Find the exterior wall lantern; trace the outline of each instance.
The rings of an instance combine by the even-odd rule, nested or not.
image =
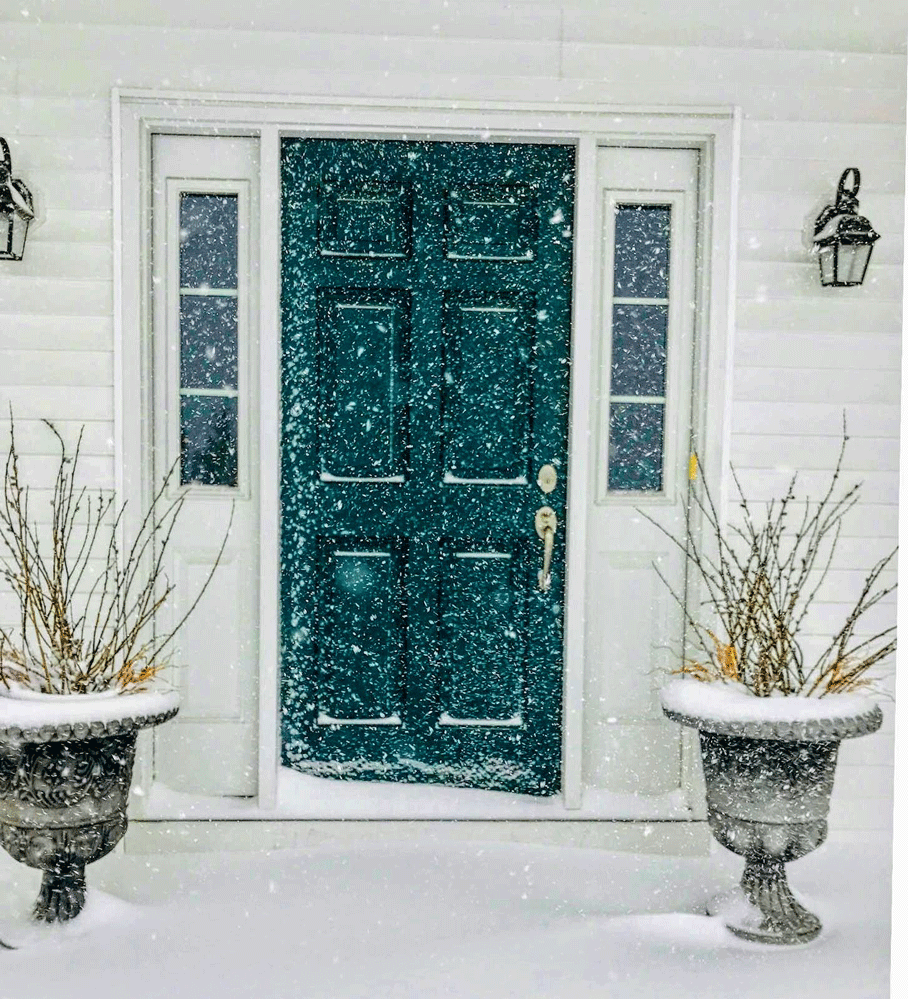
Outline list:
[[[813,240],[814,250],[818,255],[821,281],[822,286],[843,287],[862,285],[874,243],[880,237],[867,219],[857,214],[858,206],[857,196],[860,185],[860,174],[858,168],[848,168],[843,173],[839,181],[835,205],[827,205],[816,220]],[[848,174],[852,174],[852,187],[846,188]]]
[[[22,260],[27,231],[30,223],[35,217],[32,195],[21,180],[13,178],[9,144],[0,136],[0,260]]]

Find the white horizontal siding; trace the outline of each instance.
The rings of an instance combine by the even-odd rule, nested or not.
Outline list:
[[[848,434],[855,437],[872,437],[897,438],[899,431],[899,405],[864,404],[857,407],[845,407],[838,403],[800,403],[783,400],[778,403],[748,402],[736,401],[731,416],[732,432],[736,434],[755,433],[773,436],[784,435],[835,437],[841,433],[843,409],[847,409]]]
[[[860,505],[860,510],[849,514],[843,521],[840,537],[840,546],[845,544],[845,539],[884,539],[893,543],[898,536],[898,504],[894,502],[874,504],[863,499]],[[866,565],[868,560],[862,544],[857,544],[854,557],[840,563],[852,567],[857,564]],[[797,502],[792,505],[793,516],[800,516],[805,503]],[[846,559],[846,555],[842,554],[842,560]]]
[[[53,206],[48,207],[39,203],[38,207],[40,214],[34,225],[34,233],[29,232],[29,243],[62,242],[69,244],[100,244],[110,248],[112,237],[112,213],[109,206],[105,209],[92,211],[76,207],[59,209]],[[20,172],[17,164],[16,169],[23,177],[28,175],[24,169]]]
[[[55,454],[39,455],[20,455],[20,475],[23,482],[52,484],[59,468],[59,456]],[[81,482],[90,488],[102,483],[113,481],[113,457],[87,455],[79,458],[79,475]]]
[[[51,418],[65,420],[93,421],[98,420],[113,421],[113,392],[111,387],[57,387],[41,390],[31,386],[18,386],[0,385],[0,412],[7,413],[11,405],[17,418],[30,419]],[[96,483],[103,486],[112,486],[113,478]]]
[[[741,227],[749,229],[789,229],[794,224],[812,222],[824,205],[835,200],[836,187],[842,172],[847,166],[856,165],[854,149],[850,155],[840,159],[840,168],[829,166],[822,170],[813,165],[804,178],[804,188],[801,194],[758,190],[742,190],[739,205],[739,220]],[[861,213],[870,218],[881,233],[881,237],[898,240],[904,219],[904,198],[901,193],[864,193],[862,185],[860,201]],[[862,153],[859,157],[862,180],[873,172],[873,159]]]
[[[268,2],[255,7],[255,27],[270,31],[288,31],[365,33],[377,36],[413,34],[447,37],[505,38],[562,38],[568,40],[637,44],[645,40],[654,44],[726,47],[738,45],[766,49],[808,50],[846,61],[864,59],[863,53],[904,52],[906,13],[899,4],[878,4],[871,17],[861,5],[826,4],[821,0],[803,0],[797,5],[756,7],[748,0],[728,0],[720,7],[690,5],[681,13],[673,0],[652,0],[644,5],[637,0],[610,0],[605,18],[598,4],[583,0],[522,0],[494,5],[486,0],[398,0],[394,3],[339,4],[330,0],[308,0],[304,6]],[[228,28],[248,21],[248,4],[242,0],[222,0],[216,6],[201,0],[161,0],[153,6],[139,0],[120,0],[110,8],[88,0],[58,0],[41,6],[36,18],[43,24],[118,24],[176,28]],[[23,18],[36,17],[35,12],[22,11]]]
[[[0,131],[11,143],[15,168],[36,193],[39,215],[22,265],[0,264],[0,412],[14,404],[26,466],[39,485],[49,485],[56,463],[36,421],[48,416],[60,421],[68,439],[86,422],[83,474],[100,485],[112,486],[112,251],[109,96],[112,85],[164,89],[569,103],[741,106],[742,116],[739,214],[737,327],[731,412],[731,452],[749,496],[757,501],[781,495],[795,466],[804,469],[802,488],[815,496],[826,485],[846,408],[850,435],[846,477],[864,479],[863,504],[845,520],[836,566],[810,628],[832,627],[873,562],[897,535],[901,264],[904,217],[905,57],[852,52],[708,47],[709,39],[727,37],[729,27],[691,10],[680,25],[666,26],[661,45],[615,45],[607,7],[561,10],[556,6],[401,1],[392,17],[368,5],[310,5],[298,13],[302,33],[204,30],[162,17],[159,28],[102,27],[15,23],[2,26],[6,59],[0,61]],[[863,289],[823,290],[805,246],[817,211],[832,199],[840,173],[850,165],[862,169],[861,208],[881,233]],[[889,734],[844,746],[833,810],[834,821],[855,828],[885,827],[892,740]],[[891,600],[874,610],[866,625],[884,627],[895,609]],[[670,31],[689,41],[695,23],[703,33],[696,47],[671,44]]]
[[[110,145],[105,137],[93,134],[82,136],[53,135],[35,136],[12,135],[8,137],[12,156],[16,166],[24,172],[34,169],[53,170],[77,170],[89,168],[85,165],[104,163]]]
[[[111,316],[57,316],[17,314],[0,322],[0,350],[21,349],[48,351],[65,350],[113,351],[113,325]]]
[[[804,334],[799,331],[753,331],[738,329],[735,341],[735,363],[745,367],[802,367],[808,369],[869,368],[900,373],[901,345],[899,336],[884,336],[870,333],[828,334],[816,333]]]
[[[682,44],[703,49],[736,45],[744,37],[761,53],[781,49],[826,51],[799,51],[794,54],[802,59],[798,66],[822,59],[832,67],[838,59],[843,66],[859,66],[865,58],[864,52],[903,51],[906,31],[904,8],[897,4],[883,3],[874,7],[872,16],[865,7],[855,4],[848,11],[841,5],[802,3],[797,5],[755,4],[748,0],[728,0],[720,6],[687,4],[683,9],[674,4],[610,0],[603,17],[596,5],[565,3],[563,30],[565,39],[578,41],[625,42],[648,40],[663,46]],[[786,63],[769,59],[769,75],[783,81]]]
[[[805,230],[792,228],[785,229],[757,229],[743,228],[739,229],[738,248],[738,258],[740,262],[755,261],[770,261],[778,263],[792,263],[803,264],[809,247],[809,241],[805,244]],[[875,270],[877,264],[888,265],[901,265],[903,261],[903,243],[897,239],[891,238],[878,241],[874,246],[872,257]]]
[[[35,239],[34,244],[29,239],[29,251],[21,263],[19,271],[20,275],[32,277],[54,277],[58,279],[95,280],[99,278],[112,281],[113,269],[112,253],[109,241],[96,243],[80,242],[78,251],[74,253],[72,244],[63,240],[53,241]]]
[[[4,137],[9,139],[27,136],[45,137],[53,135],[59,138],[93,136],[110,138],[110,107],[108,94],[100,93],[91,98],[61,95],[49,98],[33,96],[27,92],[23,94],[0,94],[0,119],[3,123]]]
[[[109,421],[80,421],[55,418],[51,421],[62,437],[69,452],[73,454],[81,433],[81,456],[114,456],[113,424]],[[23,455],[59,455],[59,445],[55,436],[42,420],[20,418],[18,414],[14,414],[17,451]],[[10,432],[9,421],[5,420],[0,427],[0,454],[6,455],[10,442]]]
[[[853,608],[844,602],[829,603],[824,601],[824,586],[819,592],[805,619],[805,634],[822,637],[837,633],[844,624]],[[872,637],[881,633],[892,626],[892,599],[888,596],[861,615],[856,633],[863,639]],[[849,552],[841,538],[836,553],[836,562],[841,565],[858,564],[863,566],[866,562],[866,557],[859,561],[857,557],[849,559]],[[895,544],[895,539],[874,539],[875,555],[881,558],[891,553]],[[840,594],[832,594],[836,598]]]
[[[735,370],[735,399],[743,401],[821,402],[835,399],[839,404],[850,407],[856,404],[871,403],[898,404],[900,396],[900,378],[896,372],[867,369],[830,369],[746,367],[741,366]]]
[[[629,77],[633,83],[652,81],[709,81],[719,93],[723,88],[738,87],[744,96],[771,86],[778,94],[792,86],[792,79],[797,78],[797,90],[819,90],[864,88],[868,90],[887,89],[901,91],[904,86],[904,58],[894,55],[869,55],[737,48],[638,46],[617,46],[576,38],[571,40],[568,33],[569,44],[565,45],[565,61],[573,75],[595,75],[604,71],[613,79]]]
[[[737,298],[737,322],[741,329],[799,330],[808,333],[852,332],[863,333],[872,330],[881,334],[897,336],[901,335],[901,310],[898,302],[852,297],[852,288],[829,289],[824,297],[777,299],[769,292],[759,298]]]
[[[831,158],[822,148],[817,150],[803,149],[800,157],[771,157],[751,155],[742,158],[740,176],[742,187],[746,190],[783,193],[802,197],[805,189],[805,169],[812,169],[820,178]],[[899,159],[889,161],[874,157],[874,170],[868,174],[862,174],[860,197],[864,198],[872,194],[904,194],[904,177]],[[818,177],[812,174],[809,179],[814,184]]]
[[[762,262],[740,261],[738,273],[738,290],[742,298],[771,298],[775,300],[823,298],[823,290],[819,283],[819,268],[813,260],[801,262]],[[842,300],[858,301],[868,299],[875,301],[893,301],[898,312],[902,290],[902,266],[878,264],[874,260],[862,285],[857,287],[836,289],[841,295]],[[877,225],[886,228],[877,218]],[[889,230],[890,239],[894,234]]]
[[[737,466],[736,471],[745,496],[756,501],[766,501],[783,496],[794,471],[798,470],[798,465],[783,466],[780,462],[778,467],[751,469]],[[875,504],[896,502],[898,494],[898,473],[872,470],[842,474],[841,481],[844,488],[858,481],[862,483],[861,494],[864,502]],[[828,486],[829,472],[805,471],[798,475],[799,496],[815,497],[823,494]]]
[[[903,162],[905,143],[904,117],[899,124],[854,123],[845,127],[823,120],[804,120],[797,122],[785,122],[745,120],[742,124],[741,146],[743,160],[750,157],[765,158],[774,154],[783,159],[825,160],[830,163],[843,162],[842,170],[857,156],[866,164],[886,161],[896,163]],[[805,183],[813,183],[814,175],[812,171],[804,176]],[[790,90],[798,86],[794,77]],[[838,178],[830,178],[834,184]]]
[[[793,467],[803,471],[832,470],[841,447],[841,438],[827,438],[813,437],[808,441],[796,435],[737,434],[732,437],[731,459],[737,467],[774,469],[780,466]],[[898,470],[898,442],[888,438],[858,438],[847,441],[843,462],[843,477],[849,477],[850,472],[861,473],[866,470]]]
[[[104,212],[110,210],[112,183],[109,170],[79,170],[71,169],[46,169],[34,168],[29,173],[30,187],[37,192],[52,192],[56,203],[70,205],[82,211]],[[19,165],[17,160],[16,165],[18,171]]]
[[[47,277],[34,278],[13,272],[6,268],[0,275],[0,313],[12,316],[20,314],[110,316],[112,308],[112,280],[70,280]]]
[[[91,44],[86,46],[85,58],[73,61],[73,30],[58,25],[40,30],[39,49],[31,47],[37,33],[32,25],[13,25],[5,38],[25,56],[18,61],[18,82],[21,89],[34,93],[65,93],[68,80],[79,93],[97,91],[111,81],[101,76],[110,53],[115,53],[134,78],[146,76],[143,85],[161,85],[164,78],[172,83],[189,68],[197,74],[248,69],[262,76],[261,67],[305,67],[307,72],[336,73],[405,73],[443,75],[473,75],[558,77],[561,50],[557,39],[469,39],[408,36],[382,37],[354,33],[313,35],[292,33],[236,31],[226,34],[219,31],[186,29],[179,31],[101,26],[90,30]]]
[[[847,830],[853,832],[892,833],[892,796],[875,799],[849,796],[834,789],[828,822],[830,830]]]
[[[4,380],[7,386],[21,385],[36,386],[113,386],[113,359],[110,351],[66,351],[61,349],[54,352],[51,359],[46,350],[0,350],[0,370],[4,370]]]
[[[891,762],[894,752],[894,735],[890,732],[877,731],[872,737],[850,739],[843,741],[839,753],[839,763],[845,766],[856,767],[867,765],[880,765],[880,761],[887,760]]]
[[[85,571],[76,584],[74,590],[76,594],[85,595],[89,594],[96,580],[103,575],[106,565],[106,560],[102,556],[100,544],[97,550],[97,557],[85,559]],[[5,610],[5,616],[0,619],[0,627],[13,628],[17,627],[18,619],[16,613],[15,604],[7,599],[0,608]],[[44,521],[45,525],[50,521]]]

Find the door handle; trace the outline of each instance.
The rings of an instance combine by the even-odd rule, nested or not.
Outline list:
[[[543,565],[538,574],[538,589],[542,591],[548,591],[551,584],[551,563],[553,550],[555,531],[557,527],[557,516],[551,507],[543,506],[536,511],[534,522],[537,534],[543,542]]]

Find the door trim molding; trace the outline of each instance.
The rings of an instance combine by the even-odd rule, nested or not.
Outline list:
[[[727,507],[735,292],[735,256],[741,116],[739,107],[621,106],[576,103],[458,102],[436,100],[201,93],[114,88],[111,97],[114,248],[114,349],[115,487],[118,500],[130,503],[122,529],[127,537],[136,530],[135,516],[149,498],[149,476],[142,457],[149,454],[150,294],[144,233],[148,231],[151,134],[158,132],[247,135],[259,138],[262,249],[259,292],[260,364],[260,481],[261,525],[279,523],[280,209],[279,142],[283,135],[358,138],[557,142],[577,145],[572,314],[567,558],[565,596],[562,814],[579,819],[597,809],[584,807],[582,775],[584,620],[587,538],[585,511],[592,484],[587,451],[592,424],[595,271],[593,252],[597,200],[595,160],[598,145],[687,146],[701,150],[701,221],[697,336],[700,347],[694,386],[701,452],[709,468],[720,469],[720,511]],[[259,688],[260,699],[259,794],[254,806],[263,816],[276,808],[279,764],[279,540],[276,532],[261,530],[260,554]],[[682,764],[689,809],[700,799],[694,745],[686,738]],[[140,784],[151,787],[153,768],[148,739],[138,761]],[[455,806],[449,818],[464,814]]]

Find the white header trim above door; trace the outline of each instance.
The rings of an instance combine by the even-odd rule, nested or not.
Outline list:
[[[560,799],[538,804],[549,818],[615,817],[615,804],[584,798],[582,768],[585,577],[587,542],[585,512],[592,484],[587,462],[587,441],[591,431],[595,281],[593,244],[597,217],[596,152],[598,145],[683,146],[699,148],[702,156],[703,254],[697,334],[706,351],[699,366],[696,389],[704,438],[697,446],[710,468],[726,469],[729,450],[735,246],[740,113],[735,107],[623,107],[588,104],[465,102],[363,98],[304,98],[280,95],[212,94],[115,89],[112,94],[114,215],[115,469],[118,499],[128,499],[133,519],[148,497],[148,419],[152,408],[148,388],[150,317],[146,243],[151,134],[160,132],[256,136],[260,142],[261,262],[259,291],[261,432],[260,439],[261,525],[278,524],[280,327],[279,304],[280,222],[280,138],[285,135],[569,143],[577,146],[570,429],[564,668],[563,785]],[[259,669],[260,697],[259,793],[256,804],[206,803],[205,817],[264,817],[282,813],[279,793],[279,554],[276,534],[262,530]],[[443,799],[426,806],[417,795],[407,818],[477,818],[475,792],[446,790]],[[145,799],[144,815],[165,818],[185,814],[185,806],[164,794]],[[692,817],[687,806],[654,801],[651,808],[627,818]],[[147,749],[140,759],[139,779],[148,788],[153,773]],[[523,816],[526,809],[503,808],[502,818]],[[490,805],[479,810],[491,818],[500,811]],[[136,523],[127,518],[123,531],[134,534]],[[727,485],[722,475],[722,510]]]

